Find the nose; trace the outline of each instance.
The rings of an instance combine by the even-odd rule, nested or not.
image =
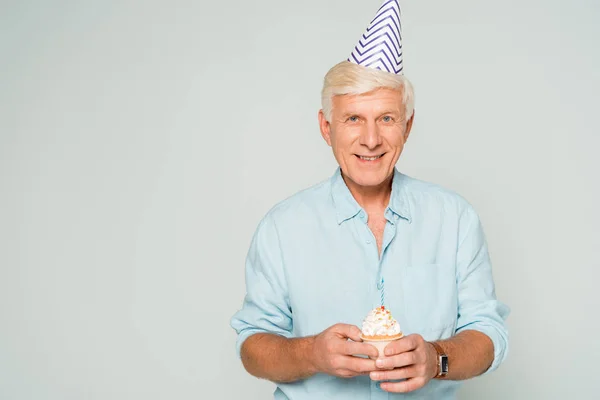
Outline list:
[[[365,126],[361,134],[359,141],[360,144],[365,146],[370,149],[373,149],[382,144],[382,138],[379,132],[379,129],[377,125],[374,121],[369,121]]]

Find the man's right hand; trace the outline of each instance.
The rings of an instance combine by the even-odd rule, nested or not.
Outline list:
[[[374,360],[364,358],[354,357],[358,355],[364,355],[378,358],[378,350],[373,346],[369,344],[363,343],[360,337],[361,332],[359,328],[355,326],[346,324],[336,324],[314,337],[312,349],[312,358],[313,364],[317,372],[344,378],[350,378],[355,376],[368,374],[369,372],[378,370]]]

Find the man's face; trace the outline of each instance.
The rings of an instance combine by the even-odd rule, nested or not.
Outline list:
[[[323,138],[332,148],[334,155],[346,178],[350,180],[349,184],[367,188],[374,188],[386,183],[393,173],[395,165],[403,149],[411,129],[413,118],[407,121],[405,117],[405,110],[400,91],[383,88],[361,95],[342,95],[333,97],[333,109],[330,122],[326,121],[324,114],[320,110],[319,117],[320,128]]]

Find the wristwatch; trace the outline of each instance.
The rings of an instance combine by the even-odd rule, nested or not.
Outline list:
[[[433,378],[441,378],[445,377],[448,373],[449,369],[448,356],[444,352],[440,345],[434,342],[429,342],[435,349],[437,353],[438,357],[438,374]]]

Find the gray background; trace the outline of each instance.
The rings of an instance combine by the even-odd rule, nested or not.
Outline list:
[[[379,5],[380,0],[226,1],[0,1],[0,399],[267,399],[274,385],[247,376],[234,354],[234,333],[227,324],[244,296],[243,265],[250,238],[260,218],[276,202],[333,174],[336,162],[318,133],[317,115],[322,77],[330,67],[347,56]],[[499,297],[514,309],[509,319],[511,347],[508,361],[494,374],[465,383],[461,399],[591,399],[598,374],[598,290],[599,249],[598,176],[600,61],[600,5],[596,0],[552,1],[404,0],[405,71],[417,90],[416,124],[399,166],[405,173],[455,189],[472,202],[482,217],[490,245]]]

